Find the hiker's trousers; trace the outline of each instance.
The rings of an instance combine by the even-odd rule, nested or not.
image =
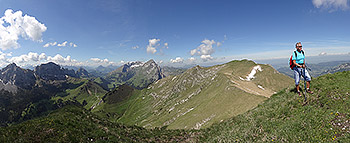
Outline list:
[[[294,67],[293,70],[294,73],[295,85],[299,85],[300,79],[302,75],[304,79],[304,80],[309,81],[311,81],[311,77],[306,69],[304,70],[302,69],[304,68]],[[305,78],[304,75],[303,71],[305,71]]]

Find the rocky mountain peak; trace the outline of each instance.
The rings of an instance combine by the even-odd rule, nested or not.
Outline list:
[[[83,68],[81,66],[75,73],[77,76],[82,77],[90,77],[89,72]]]
[[[36,79],[34,74],[33,71],[29,70],[23,69],[19,67],[14,63],[7,65],[6,67],[1,70],[0,78],[3,85],[4,86],[0,86],[0,87],[4,87],[6,89],[5,87],[10,85],[14,85],[25,89],[29,89],[35,85],[35,81]]]
[[[70,70],[63,68],[55,63],[51,62],[50,62],[46,64],[42,64],[39,66],[35,67],[34,72],[41,78],[45,80],[64,80],[66,79],[66,75],[73,77],[78,77],[75,72],[74,70]]]

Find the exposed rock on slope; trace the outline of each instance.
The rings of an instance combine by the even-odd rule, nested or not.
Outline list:
[[[107,79],[111,81],[111,83],[110,88],[114,88],[125,83],[136,88],[141,89],[146,87],[150,84],[157,80],[161,79],[165,77],[163,73],[162,74],[162,69],[156,64],[154,60],[149,60],[149,61],[145,63],[139,62],[130,62],[120,67],[114,71],[110,73],[107,77]]]
[[[156,127],[166,126],[171,129],[181,128],[188,129],[198,129],[207,127],[214,123],[245,112],[253,108],[276,92],[288,86],[293,84],[292,79],[278,72],[270,66],[266,65],[258,65],[251,61],[244,60],[242,61],[234,61],[221,65],[205,68],[198,66],[192,68],[180,75],[167,77],[152,84],[146,89],[142,90],[140,94],[134,100],[123,115],[118,121],[129,124],[134,124],[149,128]],[[242,80],[242,77],[249,77],[249,80]]]
[[[13,64],[10,64],[1,70],[0,79],[1,79],[0,88],[0,89],[4,89],[13,92],[17,91],[17,88],[30,89],[35,85],[35,81],[36,79],[33,71],[20,68],[16,64],[12,63]]]

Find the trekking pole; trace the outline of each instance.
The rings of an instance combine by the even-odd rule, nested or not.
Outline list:
[[[307,91],[305,90],[307,90],[306,85],[306,69],[305,68],[307,67],[303,68],[302,69],[304,81],[304,101],[307,101],[307,96],[306,95]]]

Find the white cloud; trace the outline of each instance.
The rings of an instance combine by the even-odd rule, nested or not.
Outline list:
[[[44,45],[43,47],[56,46],[57,45],[59,47],[68,47],[66,46],[73,47],[77,47],[77,45],[75,43],[71,42],[68,44],[68,41],[65,41],[60,44],[56,42],[50,42]]]
[[[53,57],[49,56],[47,57],[47,61],[55,62],[61,64],[69,64],[75,62],[77,61],[75,60],[70,58],[72,57],[68,55],[67,57],[63,57],[62,55],[58,54],[57,54]]]
[[[195,60],[195,58],[194,57],[190,57],[188,60],[191,62],[194,62]]]
[[[40,55],[37,53],[30,52],[27,54],[21,55],[17,57],[13,57],[8,60],[8,62],[13,63],[11,62],[18,63],[34,62],[42,61],[40,60],[45,60],[46,58],[46,57],[45,53],[41,53]]]
[[[36,18],[31,16],[25,15],[23,17],[23,15],[22,11],[18,11],[14,12],[10,9],[8,9],[7,11],[6,9],[4,16],[0,18],[0,49],[5,50],[13,48],[15,49],[20,47],[20,46],[17,41],[18,41],[20,37],[34,41],[42,42],[42,33],[46,31],[47,27],[43,24],[36,20]]]
[[[159,44],[158,41],[159,43],[160,39],[151,39],[150,38],[149,43],[147,47],[147,53],[150,53],[155,54],[157,52],[156,47],[160,45]]]
[[[168,43],[164,43],[164,48],[168,49]]]
[[[211,55],[201,55],[200,58],[204,61],[213,60],[213,56],[212,58]]]
[[[337,9],[346,10],[349,8],[348,4],[348,0],[312,0],[313,5],[317,8],[330,9],[330,11],[339,10]]]
[[[208,40],[206,39],[201,42],[202,44],[195,49],[191,50],[191,54],[192,56],[196,54],[197,55],[210,55],[215,52],[213,48],[213,44],[217,43],[213,40]]]
[[[49,42],[42,47],[45,47],[53,46],[57,45],[57,42]]]
[[[180,57],[176,57],[175,59],[170,59],[170,62],[173,63],[183,63],[184,59]]]
[[[67,43],[69,42],[65,41],[63,43],[59,44],[57,44],[57,46],[62,47],[66,47]]]
[[[97,58],[91,58],[90,60],[94,62],[109,62],[109,60],[107,59],[102,59],[104,60]]]
[[[213,60],[213,57],[211,56],[215,51],[213,45],[221,46],[221,43],[219,42],[215,42],[214,40],[210,40],[206,39],[201,42],[202,44],[195,49],[191,50],[190,53],[192,56],[196,55],[200,56],[200,57],[204,62],[209,60]]]
[[[77,45],[71,42],[70,43],[70,47],[77,47]]]
[[[132,49],[138,49],[139,47],[140,46],[136,46],[132,47]]]
[[[103,66],[110,65],[116,65],[116,63],[108,60],[109,59],[104,58],[106,59],[92,58],[89,60],[93,62],[92,66],[93,65],[105,65]],[[121,61],[121,63],[124,63],[124,61]]]

